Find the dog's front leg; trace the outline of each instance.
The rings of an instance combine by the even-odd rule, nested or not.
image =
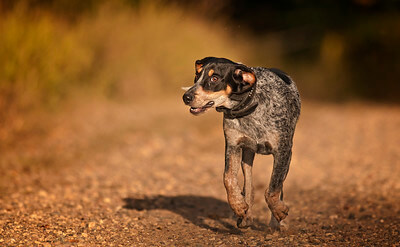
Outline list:
[[[289,146],[284,149],[280,149],[274,156],[274,161],[273,170],[270,182],[269,187],[265,192],[265,198],[269,208],[271,211],[271,217],[270,226],[274,228],[279,228],[279,222],[287,217],[289,209],[281,199],[280,197],[282,190],[284,181],[287,175],[289,168],[291,157],[291,150]]]
[[[224,184],[227,192],[227,196],[229,204],[232,209],[236,215],[240,218],[244,218],[249,207],[246,203],[240,189],[237,176],[239,169],[241,165],[241,148],[237,146],[232,146],[226,145],[225,161]]]
[[[252,150],[247,148],[243,148],[242,157],[242,162],[241,164],[244,177],[244,181],[243,192],[245,199],[245,201],[249,207],[244,218],[239,218],[237,222],[237,226],[241,228],[248,227],[252,222],[252,207],[254,199],[253,187],[252,180],[252,167],[254,159],[255,154]]]

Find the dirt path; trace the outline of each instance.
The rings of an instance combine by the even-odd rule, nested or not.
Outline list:
[[[111,104],[95,104],[64,114],[45,124],[39,119],[21,130],[17,139],[7,139],[2,143],[0,153],[0,246],[171,246],[308,246],[400,246],[400,107],[361,105],[321,105],[305,103],[295,139],[294,155],[290,172],[285,184],[285,198],[290,207],[286,231],[272,233],[266,226],[269,216],[263,196],[271,172],[272,158],[268,156],[256,156],[254,169],[255,195],[255,225],[250,229],[240,230],[235,227],[235,220],[227,203],[222,180],[224,143],[220,115],[212,113],[199,117],[192,117],[180,102],[169,101],[150,104],[119,105]]]

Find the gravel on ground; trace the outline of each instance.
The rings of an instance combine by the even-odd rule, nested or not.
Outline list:
[[[365,103],[331,104],[305,101],[295,137],[293,157],[290,171],[285,183],[285,200],[291,208],[283,231],[273,232],[266,226],[270,216],[263,195],[268,184],[272,166],[272,156],[256,156],[253,173],[255,192],[254,225],[247,229],[236,229],[236,221],[227,203],[222,177],[224,166],[224,143],[221,114],[213,112],[197,117],[192,116],[178,98],[161,102],[119,103],[88,103],[51,117],[40,115],[22,121],[14,134],[0,134],[0,246],[257,246],[400,246],[400,107]]]

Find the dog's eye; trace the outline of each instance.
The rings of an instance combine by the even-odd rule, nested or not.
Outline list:
[[[210,80],[212,81],[210,82],[214,82],[218,81],[219,78],[216,76],[212,76]]]

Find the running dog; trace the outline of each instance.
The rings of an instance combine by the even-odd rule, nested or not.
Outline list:
[[[241,228],[248,227],[252,221],[252,206],[254,198],[252,180],[252,167],[255,153],[266,155],[272,154],[274,158],[273,169],[269,185],[265,192],[265,199],[271,212],[270,226],[274,228],[280,228],[280,222],[287,217],[289,209],[283,201],[283,184],[288,172],[292,154],[293,137],[296,124],[300,114],[301,102],[297,88],[293,80],[283,72],[277,69],[258,67],[249,67],[224,58],[208,57],[195,61],[195,74],[194,85],[183,94],[183,102],[190,107],[190,113],[198,115],[212,108],[224,113],[223,126],[226,146],[225,157],[224,183],[227,193],[228,203],[238,218],[237,226]],[[237,175],[241,166],[244,176],[244,186],[243,192],[239,186]]]

